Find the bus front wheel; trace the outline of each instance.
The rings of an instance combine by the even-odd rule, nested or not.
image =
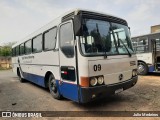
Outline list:
[[[138,62],[138,74],[141,75],[146,75],[148,72],[148,68],[147,64],[146,64],[143,62]]]
[[[49,77],[49,88],[50,92],[53,97],[53,98],[57,99],[61,99],[61,96],[58,90],[56,83],[56,81],[53,75],[51,74]]]

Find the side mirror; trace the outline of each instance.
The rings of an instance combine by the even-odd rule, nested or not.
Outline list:
[[[82,23],[81,19],[81,15],[75,15],[73,20],[74,28],[74,32],[76,36],[80,36],[81,35]]]
[[[129,33],[131,36],[131,31],[129,26],[128,25]]]

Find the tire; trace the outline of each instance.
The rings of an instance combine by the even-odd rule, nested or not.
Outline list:
[[[141,75],[147,75],[148,71],[148,67],[146,63],[142,62],[138,62],[138,74]]]
[[[62,98],[58,90],[56,83],[56,81],[53,75],[51,74],[49,77],[49,89],[51,94],[53,98],[58,99],[58,100]]]
[[[26,80],[22,78],[20,72],[18,68],[17,72],[18,78],[19,76],[19,81],[22,83],[26,82],[24,81]]]

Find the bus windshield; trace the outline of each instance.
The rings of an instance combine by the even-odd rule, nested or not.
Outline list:
[[[88,19],[84,19],[83,22],[83,36],[80,37],[81,49],[83,54],[86,55],[105,55],[124,54],[132,54],[134,53],[130,37],[128,28],[127,26],[115,23],[111,23],[106,21],[100,20]]]

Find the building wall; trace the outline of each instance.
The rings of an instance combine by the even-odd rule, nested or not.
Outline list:
[[[151,33],[153,33],[160,32],[160,25],[154,25],[156,26],[151,26]]]
[[[4,57],[0,56],[0,67],[4,68],[8,68],[6,69],[11,68],[11,57]]]

